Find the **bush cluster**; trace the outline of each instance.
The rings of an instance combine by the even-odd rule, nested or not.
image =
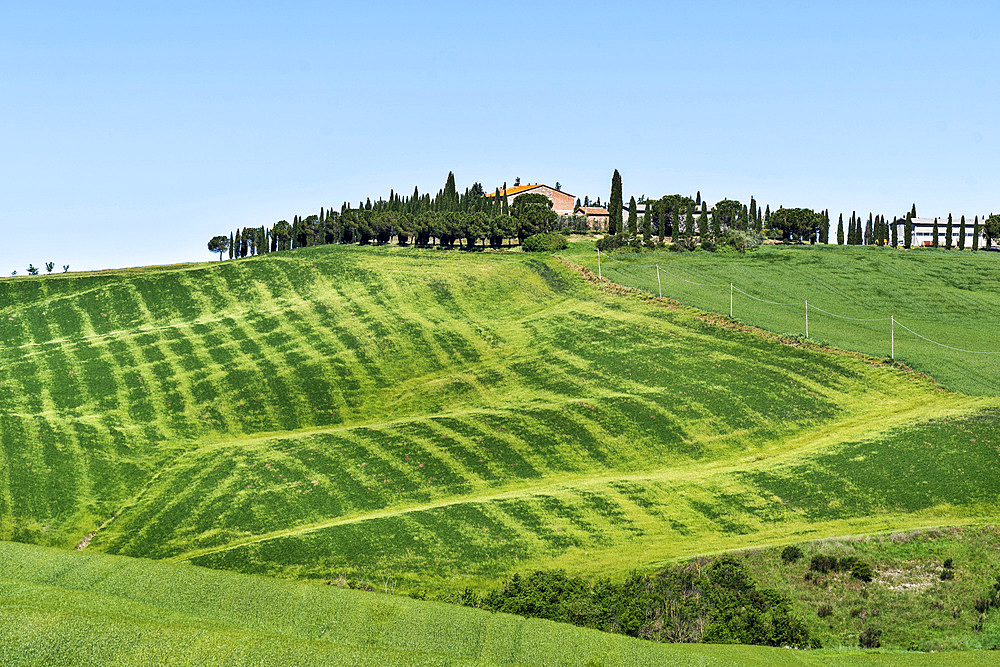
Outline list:
[[[553,252],[565,249],[568,245],[567,236],[559,232],[551,232],[535,234],[525,238],[522,244],[522,250],[526,252]]]
[[[785,547],[781,553],[782,560],[786,563],[791,563],[796,562],[804,555],[800,547],[794,545],[790,545]]]
[[[815,554],[810,560],[809,571],[818,573],[839,572],[848,572],[855,578],[865,582],[870,582],[874,576],[874,571],[871,564],[854,556],[839,557],[823,554]]]
[[[601,579],[592,585],[583,579],[569,576],[563,570],[541,571],[525,576],[516,575],[503,586],[478,599],[462,596],[462,603],[488,609],[557,621],[664,642],[687,642],[734,643],[774,646],[818,647],[818,642],[810,636],[804,624],[792,614],[788,600],[776,591],[759,588],[743,562],[732,556],[722,556],[703,569],[691,564],[675,566],[654,575],[634,574],[620,584]]]

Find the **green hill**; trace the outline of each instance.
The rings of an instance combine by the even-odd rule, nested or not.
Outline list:
[[[962,252],[923,248],[906,251],[885,247],[831,246],[764,246],[746,255],[700,252],[664,252],[603,255],[602,277],[679,300],[685,304],[728,315],[730,307],[730,283],[734,283],[733,314],[739,320],[787,335],[804,335],[806,319],[804,301],[809,302],[809,337],[838,347],[880,357],[891,355],[891,317],[895,317],[895,356],[955,390],[976,395],[1000,395],[1000,352],[996,314],[1000,309],[1000,252]],[[593,244],[575,242],[563,255],[597,272],[597,257]],[[924,340],[912,332],[949,346],[955,350]],[[661,267],[659,285],[655,265]]]
[[[486,586],[513,572],[541,566],[615,576],[683,557],[741,547],[918,526],[982,522],[994,516],[1000,495],[995,486],[997,400],[951,394],[926,379],[861,357],[798,346],[753,330],[729,330],[699,311],[595,286],[553,257],[328,246],[225,263],[0,281],[0,538],[192,563],[218,568],[326,580],[346,577],[387,589],[437,591]]]
[[[0,663],[14,665],[148,664],[152,663],[290,665],[486,665],[497,664],[556,665],[584,664],[603,665],[749,665],[898,664],[961,665],[992,664],[990,652],[935,654],[802,651],[740,646],[661,644],[551,622],[405,598],[96,554],[82,554],[0,541]]]

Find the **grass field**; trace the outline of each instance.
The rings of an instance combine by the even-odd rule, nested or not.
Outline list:
[[[906,251],[891,248],[823,246],[764,246],[746,255],[700,252],[678,253],[664,251],[605,255],[600,268],[605,278],[657,294],[661,288],[663,295],[693,306],[728,315],[730,306],[730,284],[758,298],[780,303],[799,303],[793,306],[768,304],[734,290],[733,316],[744,322],[786,335],[805,335],[805,301],[809,302],[809,338],[878,357],[891,355],[891,317],[923,336],[956,348],[992,354],[984,355],[952,350],[927,342],[897,325],[895,329],[895,356],[910,366],[929,374],[953,390],[976,395],[1000,395],[1000,331],[995,318],[1000,309],[1000,252],[961,252],[922,248]],[[573,243],[563,256],[597,271],[597,256],[592,243]],[[861,319],[887,318],[876,322],[845,320],[823,312]],[[659,287],[654,265],[661,266]],[[703,287],[687,281],[723,287]]]
[[[483,589],[517,571],[560,566],[575,574],[619,576],[699,554],[836,536],[994,521],[1000,499],[994,476],[1000,456],[1000,399],[951,393],[925,377],[867,357],[805,346],[746,327],[732,327],[702,311],[588,280],[557,258],[526,255],[327,246],[230,262],[0,281],[0,539],[325,582],[346,580],[383,590],[444,597],[467,587]]]
[[[995,399],[952,395],[920,377],[852,356],[792,346],[748,331],[727,331],[692,309],[599,289],[553,258],[375,248],[324,247],[227,263],[4,281],[0,306],[0,442],[3,448],[0,537],[69,548],[89,538],[89,549],[253,572],[329,580],[343,576],[408,591],[485,586],[514,571],[546,564],[613,576],[699,553],[820,536],[989,520],[1000,496],[978,457],[994,457]],[[870,491],[842,482],[853,459],[839,453],[905,432],[929,420],[986,424],[977,447],[958,448],[955,468],[939,465],[944,449],[927,451],[940,484],[888,502],[872,504]],[[823,461],[839,507],[819,513],[810,478],[816,461]],[[886,461],[881,478],[905,485],[911,460]],[[950,425],[930,440],[948,437]]]
[[[0,663],[7,665],[151,664],[168,661],[173,664],[382,665],[474,665],[509,664],[538,665],[821,665],[832,664],[923,665],[988,665],[994,657],[990,652],[927,654],[844,651],[800,651],[741,646],[659,644],[558,623],[404,598],[97,554],[83,554],[0,541]]]

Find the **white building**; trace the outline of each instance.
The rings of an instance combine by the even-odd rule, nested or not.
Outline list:
[[[913,218],[912,247],[932,247],[933,245],[935,219],[929,218]],[[975,216],[966,216],[965,237],[965,248],[970,250],[973,246]],[[940,247],[945,247],[947,243],[947,217],[937,218],[938,230],[938,242]],[[953,217],[952,240],[952,247],[957,249],[961,230],[961,216]],[[898,220],[897,225],[897,237],[899,246],[903,246],[905,235],[905,220]],[[978,248],[982,249],[986,248],[986,239],[982,229],[985,216],[979,216],[980,234]]]

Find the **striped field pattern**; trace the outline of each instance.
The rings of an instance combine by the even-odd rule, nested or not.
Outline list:
[[[981,521],[995,511],[998,497],[984,467],[970,483],[987,490],[869,508],[851,500],[851,485],[841,490],[843,511],[811,515],[814,497],[787,487],[813,459],[881,438],[892,438],[926,420],[993,419],[996,399],[952,395],[924,378],[859,357],[791,345],[751,330],[729,330],[699,311],[589,283],[557,259],[525,255],[328,246],[221,263],[0,281],[0,539],[192,563],[246,572],[329,580],[339,576],[399,583],[401,590],[488,585],[513,571],[554,564],[573,571],[616,575],[684,556],[745,546],[933,523]]]

